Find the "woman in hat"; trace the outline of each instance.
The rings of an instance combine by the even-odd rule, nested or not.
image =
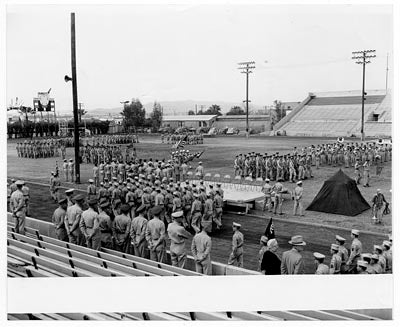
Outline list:
[[[266,251],[263,255],[261,265],[261,270],[262,274],[269,275],[280,275],[281,273],[281,261],[277,255],[276,253],[279,247],[277,242],[276,239],[270,239],[267,243]]]

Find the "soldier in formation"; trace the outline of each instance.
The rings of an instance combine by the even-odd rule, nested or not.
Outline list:
[[[178,133],[170,134],[162,134],[161,137],[161,142],[165,144],[175,144],[179,142],[185,142],[185,144],[192,145],[203,144],[203,135],[204,134],[191,132],[192,133],[184,133],[176,134]]]

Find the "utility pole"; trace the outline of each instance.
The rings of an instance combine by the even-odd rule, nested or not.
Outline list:
[[[365,141],[364,124],[364,105],[365,97],[367,94],[365,91],[365,65],[372,62],[368,60],[371,58],[375,58],[376,56],[375,54],[376,50],[361,50],[363,51],[358,51],[352,52],[353,56],[352,59],[356,60],[357,65],[358,64],[362,64],[363,66],[362,88],[362,101],[361,128],[361,141]]]
[[[386,69],[386,77],[385,90],[385,94],[387,94],[388,82],[388,74],[389,70],[388,65],[388,54],[387,52],[387,56]]]
[[[72,82],[73,104],[74,126],[74,139],[75,161],[75,181],[78,185],[80,182],[80,168],[79,145],[79,131],[78,108],[78,104],[77,85],[76,62],[76,46],[75,23],[75,13],[71,13],[71,56],[72,78]]]
[[[250,101],[248,98],[249,78],[249,74],[252,73],[251,69],[255,69],[255,63],[254,61],[250,61],[248,62],[244,62],[238,63],[239,67],[237,68],[242,71],[240,72],[246,74],[246,100],[242,102],[246,102],[246,137],[249,138],[249,126],[248,117],[249,113],[248,106]]]

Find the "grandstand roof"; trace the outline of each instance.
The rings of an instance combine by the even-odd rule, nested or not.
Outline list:
[[[178,115],[174,116],[163,116],[163,121],[165,122],[170,121],[168,122],[175,121],[209,121],[217,117],[217,115]]]
[[[360,96],[362,92],[361,90],[352,90],[348,91],[341,91],[321,92],[310,92],[309,94],[310,96],[321,97],[341,97],[356,96]],[[385,95],[387,91],[383,90],[365,90],[369,96],[378,95]]]

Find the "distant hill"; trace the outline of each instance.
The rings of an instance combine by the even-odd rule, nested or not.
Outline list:
[[[158,101],[162,106],[164,110],[164,115],[183,115],[187,114],[189,110],[195,111],[195,107],[197,103],[197,110],[200,111],[203,105],[203,110],[207,110],[211,105],[216,104],[220,106],[222,113],[226,113],[234,106],[243,106],[243,103],[228,102],[218,101],[203,101],[185,100],[183,101]],[[104,108],[88,109],[88,115],[93,116],[104,116],[109,115],[113,116],[118,115],[122,110],[121,106],[116,108]],[[144,104],[145,109],[148,114],[152,111],[153,106],[154,102]],[[249,109],[252,110],[259,110],[263,109],[263,105],[256,105],[250,104]]]

